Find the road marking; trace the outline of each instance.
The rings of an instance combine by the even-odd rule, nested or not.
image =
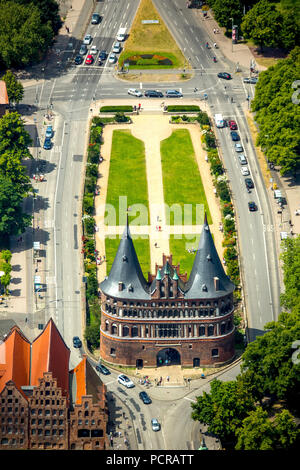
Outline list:
[[[189,398],[190,397],[184,397],[184,399],[185,399],[192,402],[197,403],[197,400]]]

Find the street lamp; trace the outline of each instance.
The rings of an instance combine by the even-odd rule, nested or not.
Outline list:
[[[232,22],[232,33],[233,31],[233,18],[229,18]],[[233,51],[233,38],[231,38],[232,46],[232,53]]]

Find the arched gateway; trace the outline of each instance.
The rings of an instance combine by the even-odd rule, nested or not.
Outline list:
[[[166,348],[158,352],[157,357],[157,366],[174,365],[180,365],[181,363],[181,359],[180,354],[176,349],[170,348]]]

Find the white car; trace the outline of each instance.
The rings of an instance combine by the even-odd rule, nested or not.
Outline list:
[[[114,63],[117,61],[117,57],[116,54],[112,53],[111,53],[108,59],[108,62],[113,64]]]
[[[247,166],[245,166],[241,168],[241,172],[243,176],[248,176],[250,174],[249,170]]]
[[[131,95],[138,97],[139,97],[143,96],[142,92],[140,90],[136,89],[128,89],[128,94]]]
[[[84,37],[83,44],[89,45],[91,43],[92,39],[91,35],[89,34],[88,34]]]
[[[97,46],[93,45],[93,47],[92,45],[89,52],[91,53],[89,54],[97,54],[98,50],[97,51]]]
[[[151,419],[151,426],[153,431],[159,431],[160,429],[160,424],[156,418],[152,418],[154,419]]]
[[[235,146],[235,151],[238,152],[243,152],[243,147],[240,143],[236,143]]]
[[[124,374],[120,374],[118,377],[118,382],[128,388],[130,388],[134,387],[134,383],[125,375]]]

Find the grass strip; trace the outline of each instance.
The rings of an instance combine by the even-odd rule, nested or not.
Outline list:
[[[179,129],[172,132],[171,136],[161,142],[161,155],[165,203],[171,208],[173,205],[174,211],[170,211],[170,225],[188,225],[203,224],[204,218],[204,211],[206,211],[208,218],[208,222],[211,223],[211,218],[207,201],[203,185],[196,160],[194,150],[189,131],[185,129]],[[168,214],[166,214],[167,218],[168,223]]]

